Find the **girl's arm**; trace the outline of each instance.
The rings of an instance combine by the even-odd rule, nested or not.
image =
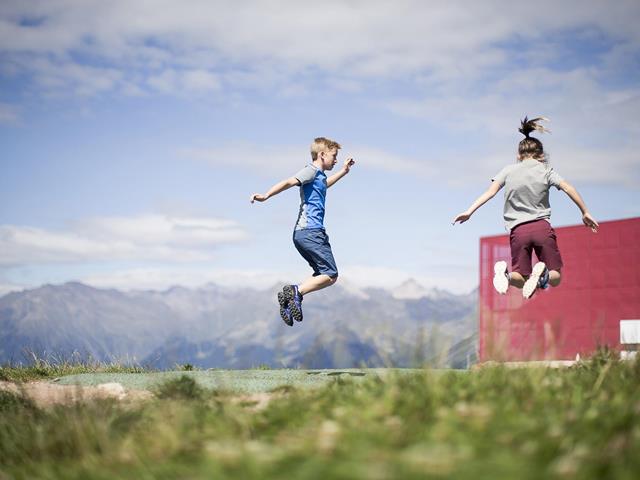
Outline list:
[[[253,194],[250,199],[251,203],[254,203],[254,201],[263,202],[269,198],[281,192],[299,184],[298,178],[291,177],[278,183],[271,187],[267,193],[263,194]]]
[[[496,193],[503,187],[498,182],[494,181],[486,191],[476,199],[470,207],[464,212],[456,216],[453,221],[453,226],[457,222],[462,223],[466,222],[472,215],[475,211],[496,195]]]
[[[590,228],[594,233],[597,232],[599,226],[595,219],[589,213],[585,203],[582,198],[578,192],[572,185],[565,181],[561,181],[559,185],[560,189],[565,192],[578,207],[582,214],[582,220],[585,225]]]

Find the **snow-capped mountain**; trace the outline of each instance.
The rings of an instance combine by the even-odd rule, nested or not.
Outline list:
[[[43,286],[35,289],[10,293],[0,298],[0,363],[29,363],[34,355],[40,358],[67,359],[74,356],[84,359],[142,364],[161,369],[188,363],[201,368],[249,368],[264,364],[276,367],[341,368],[352,366],[407,366],[428,362],[460,366],[475,355],[473,338],[477,328],[477,291],[466,295],[457,295],[441,290],[427,290],[413,279],[394,289],[360,289],[352,285],[337,285],[304,298],[304,321],[289,328],[280,320],[276,296],[281,284],[266,290],[231,288],[211,284],[201,288],[174,287],[164,291],[139,291],[125,292],[93,288],[80,283]]]

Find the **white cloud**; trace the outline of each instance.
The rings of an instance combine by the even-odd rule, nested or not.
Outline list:
[[[593,71],[583,68],[560,73],[547,68],[531,68],[505,74],[492,89],[482,94],[463,90],[456,92],[459,85],[447,85],[420,99],[405,99],[391,100],[386,103],[388,109],[399,115],[421,118],[463,138],[473,136],[467,147],[461,140],[457,155],[446,155],[439,164],[443,178],[456,179],[451,183],[462,183],[475,177],[483,171],[483,166],[490,166],[492,170],[514,160],[518,142],[523,137],[516,131],[523,116],[544,115],[553,119],[549,126],[553,134],[540,137],[551,156],[553,164],[573,180],[637,188],[640,183],[640,118],[637,114],[640,103],[640,88],[631,88],[603,90]]]
[[[220,81],[217,76],[204,70],[192,70],[184,72],[183,76],[183,84],[187,89],[197,91],[215,91],[221,89]]]
[[[76,223],[69,231],[54,231],[26,226],[0,225],[0,265],[9,266],[51,263],[73,263],[126,260],[133,261],[154,261],[177,262],[210,261],[215,258],[213,252],[218,245],[241,242],[247,238],[247,234],[241,226],[233,221],[210,218],[185,218],[156,215],[146,215],[137,217],[107,217],[90,219]]]
[[[421,158],[402,155],[376,148],[356,145],[340,154],[337,169],[348,156],[355,157],[359,170],[367,169],[433,179],[452,185],[476,184],[482,186],[501,168],[516,161],[518,137],[500,135],[501,145],[496,141],[482,152],[468,152],[465,145],[460,145],[460,150],[454,154],[435,150],[425,152]],[[587,147],[577,144],[572,133],[566,141],[557,141],[559,147],[547,149],[550,154],[550,163],[569,181],[615,185],[622,185],[629,188],[637,188],[640,183],[640,157],[636,146],[626,145],[611,147]],[[215,167],[228,167],[249,169],[257,174],[264,174],[270,177],[292,175],[306,162],[311,162],[304,149],[288,146],[277,147],[256,145],[247,143],[237,143],[225,146],[199,149],[183,149],[179,152],[182,156],[204,162]],[[515,130],[520,120],[511,118],[507,129],[507,118],[487,119],[487,124],[501,125],[504,130]]]
[[[262,271],[223,270],[217,269],[212,265],[207,265],[206,268],[191,269],[179,268],[135,268],[100,274],[93,274],[81,278],[82,282],[98,288],[115,288],[123,290],[134,290],[141,289],[162,290],[174,286],[182,286],[190,288],[197,288],[210,283],[230,287],[248,287],[260,289],[267,289],[278,283],[282,282],[286,275],[282,273],[278,273]]]
[[[220,90],[221,84],[218,75],[199,69],[193,70],[185,70],[167,69],[158,74],[149,76],[147,83],[154,89],[165,94],[182,95],[186,92],[214,92]]]
[[[195,90],[216,91],[223,77],[243,73],[256,78],[276,67],[289,85],[292,74],[326,77],[328,83],[343,88],[359,88],[358,80],[364,78],[397,78],[417,74],[442,82],[453,79],[474,79],[480,73],[504,64],[508,54],[504,47],[505,42],[519,39],[526,50],[554,55],[552,34],[587,29],[601,33],[628,47],[616,51],[617,58],[637,51],[640,38],[635,20],[640,12],[640,6],[634,0],[614,2],[539,2],[534,9],[528,5],[502,1],[475,2],[369,1],[344,2],[336,0],[319,3],[284,1],[211,2],[207,1],[87,1],[83,2],[49,1],[22,2],[4,1],[0,7],[0,50],[14,59],[53,58],[55,64],[88,61],[99,70],[118,69],[129,82],[146,85],[164,71],[179,70],[186,85]],[[111,88],[125,90],[125,85],[110,83]]]
[[[411,278],[427,289],[435,288],[461,294],[467,293],[477,287],[477,273],[475,266],[468,269],[453,268],[449,267],[445,270],[436,272],[432,271],[429,276],[421,272],[411,272],[400,269],[365,265],[347,265],[341,268],[341,277],[360,287],[374,287],[388,289],[394,289]]]
[[[19,116],[16,107],[5,103],[0,103],[0,124],[7,124],[14,125],[19,122]]]
[[[0,283],[0,297],[12,292],[18,292],[28,288],[27,286],[15,284],[13,283]]]
[[[421,159],[401,155],[375,148],[355,146],[353,150],[360,161],[362,168],[373,168],[381,171],[405,174],[422,177],[432,177],[437,173],[438,169],[432,158],[428,155]]]
[[[212,166],[245,167],[258,173],[267,172],[272,177],[274,171],[283,175],[293,174],[305,164],[311,161],[309,149],[303,147],[260,145],[244,142],[209,148],[187,148],[180,150],[179,154],[184,157],[204,162]],[[353,157],[358,164],[359,168],[371,168],[379,171],[409,174],[423,176],[431,176],[437,171],[429,160],[408,157],[372,147],[354,145],[341,151],[335,169],[339,168],[348,157]],[[263,167],[269,166],[268,171]]]
[[[200,161],[212,166],[240,167],[251,169],[256,172],[274,171],[293,174],[306,163],[311,161],[309,149],[304,147],[280,146],[251,144],[247,142],[238,142],[220,146],[199,148],[183,148],[177,153],[182,157]],[[269,167],[269,170],[265,169],[265,165]]]
[[[54,60],[44,57],[37,57],[28,56],[24,57],[14,57],[11,61],[14,69],[27,71],[32,74],[36,85],[37,91],[43,94],[66,95],[70,93],[80,96],[91,96],[99,93],[111,91],[117,88],[128,89],[132,85],[125,78],[125,74],[120,69],[111,67],[96,67],[75,62],[67,58]]]
[[[99,274],[94,274],[80,277],[80,281],[98,288],[115,288],[123,290],[149,289],[162,290],[176,285],[195,288],[211,283],[229,287],[249,287],[259,289],[268,289],[288,278],[296,278],[296,272],[278,272],[259,270],[220,269],[207,264],[204,268],[176,268],[172,267],[156,268],[134,268]],[[371,287],[389,289],[393,289],[410,279],[414,279],[427,289],[436,288],[462,294],[469,292],[477,286],[477,275],[469,275],[469,272],[458,272],[454,269],[439,273],[437,277],[390,268],[361,265],[353,265],[342,268],[339,285],[358,295],[360,289]]]

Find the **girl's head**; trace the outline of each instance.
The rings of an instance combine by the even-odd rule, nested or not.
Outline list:
[[[525,118],[521,122],[519,130],[526,137],[518,144],[518,160],[521,161],[530,158],[545,162],[546,158],[543,148],[542,142],[536,138],[529,136],[532,131],[536,130],[542,133],[550,131],[538,123],[541,121],[550,121],[544,117],[540,117],[532,119]]]

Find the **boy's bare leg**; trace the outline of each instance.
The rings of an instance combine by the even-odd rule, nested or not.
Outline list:
[[[526,280],[520,273],[516,272],[511,272],[510,275],[510,279],[509,281],[510,285],[520,289],[522,289]]]
[[[561,275],[560,271],[553,270],[549,270],[549,284],[553,287],[555,287],[559,285],[561,281]]]
[[[323,275],[313,276],[307,279],[298,286],[298,290],[300,294],[304,296],[305,294],[310,293],[314,291],[320,290],[336,283],[338,276],[332,277],[322,274]]]

